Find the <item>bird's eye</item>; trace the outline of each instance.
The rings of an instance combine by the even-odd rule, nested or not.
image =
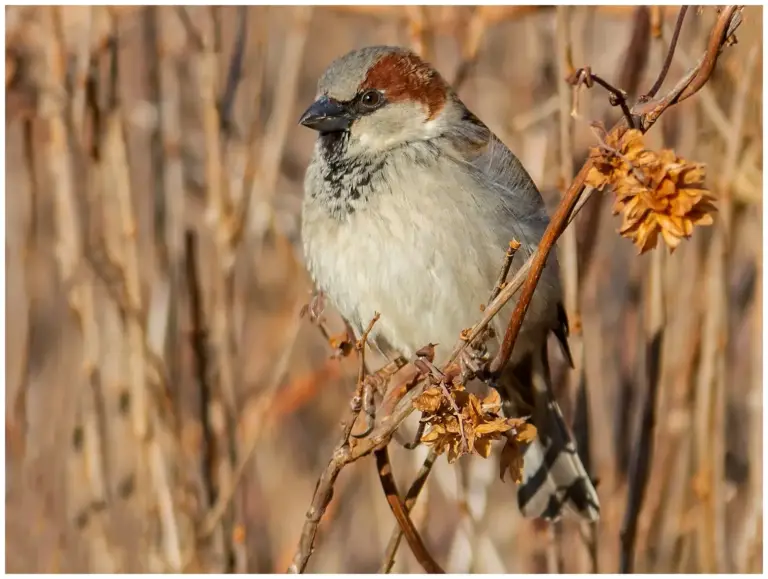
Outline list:
[[[380,92],[375,90],[369,90],[361,95],[360,102],[363,107],[367,109],[373,109],[380,105],[382,101],[382,96]]]

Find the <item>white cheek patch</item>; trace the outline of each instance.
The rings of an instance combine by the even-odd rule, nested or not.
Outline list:
[[[358,125],[357,138],[360,146],[365,149],[372,150],[383,150],[410,140],[427,140],[439,135],[442,131],[443,125],[439,118],[426,121],[419,119],[413,119],[413,122],[403,123],[397,123],[397,129],[394,133],[388,132],[383,135],[378,134],[374,128],[368,127],[364,130],[360,130]]]
[[[377,137],[368,132],[362,132],[359,137],[359,143],[364,147],[372,149],[381,149],[393,145],[397,140],[395,137],[391,136],[384,138]]]

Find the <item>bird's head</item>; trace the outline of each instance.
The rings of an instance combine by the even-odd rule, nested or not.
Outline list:
[[[398,47],[376,46],[355,50],[335,60],[320,78],[315,102],[302,115],[300,123],[319,132],[323,136],[336,141],[341,136],[348,155],[373,154],[397,147],[409,142],[427,140],[443,133],[451,124],[461,118],[464,108],[440,74],[411,51]]]

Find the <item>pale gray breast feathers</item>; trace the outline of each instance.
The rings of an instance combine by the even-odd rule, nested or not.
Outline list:
[[[512,266],[515,270],[535,247],[548,222],[542,200],[532,181],[504,145],[495,139],[478,155],[463,154],[450,143],[419,142],[390,152],[375,178],[356,181],[360,184],[353,212],[330,214],[325,160],[317,154],[307,174],[302,230],[307,265],[319,289],[326,293],[343,316],[360,332],[377,310],[382,315],[371,338],[382,350],[410,355],[429,342],[439,342],[438,356],[448,353],[461,331],[476,321],[494,283],[509,240],[518,239],[524,246]],[[560,291],[554,259],[550,260],[526,320],[520,342],[552,327]],[[496,326],[502,331],[512,306],[503,310]],[[513,357],[529,347],[521,343]]]

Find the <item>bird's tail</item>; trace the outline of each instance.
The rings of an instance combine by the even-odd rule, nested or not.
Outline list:
[[[597,493],[577,451],[575,442],[565,423],[562,413],[552,393],[545,345],[540,351],[534,353],[522,363],[514,366],[505,371],[500,380],[501,389],[511,404],[508,411],[517,416],[529,414],[537,430],[537,436],[527,447],[524,456],[523,480],[518,489],[518,504],[523,516],[555,520],[559,519],[564,510],[569,510],[589,521],[596,521],[599,517],[600,508]]]

